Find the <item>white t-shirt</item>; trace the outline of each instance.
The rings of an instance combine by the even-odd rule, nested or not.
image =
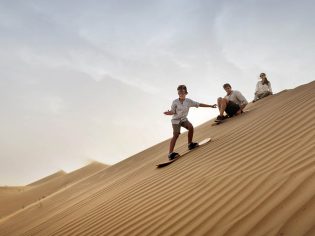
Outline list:
[[[266,92],[270,92],[272,93],[271,83],[269,82],[268,84],[264,84],[263,86],[262,81],[258,81],[257,83],[255,92],[258,94],[261,94]]]
[[[178,124],[182,121],[186,121],[190,106],[191,107],[199,107],[199,103],[192,100],[188,98],[184,98],[186,99],[182,102],[178,99],[174,100],[171,107],[171,110],[174,114],[172,118],[172,124]]]
[[[242,93],[236,90],[233,90],[230,95],[226,95],[225,97],[226,99],[235,103],[239,105],[239,106],[243,105],[247,105],[248,103],[248,102],[245,97],[241,94]]]

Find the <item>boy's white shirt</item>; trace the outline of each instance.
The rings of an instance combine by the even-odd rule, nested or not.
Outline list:
[[[269,82],[268,84],[264,84],[263,86],[262,81],[258,81],[256,85],[256,89],[255,92],[259,94],[261,94],[265,92],[272,92],[271,83]]]
[[[179,123],[187,120],[187,118],[190,106],[191,107],[196,107],[198,108],[200,103],[199,103],[188,98],[185,98],[185,99],[182,104],[179,99],[179,98],[173,101],[171,108],[171,110],[174,114],[172,118],[172,124],[179,124]]]
[[[239,106],[243,105],[247,105],[248,103],[248,102],[245,97],[241,94],[242,93],[236,90],[233,90],[231,94],[230,95],[226,95],[225,97],[226,99],[235,103],[239,105]]]

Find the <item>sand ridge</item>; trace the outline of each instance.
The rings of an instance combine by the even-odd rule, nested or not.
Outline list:
[[[0,220],[5,217],[17,211],[18,210],[26,208],[33,203],[40,205],[42,204],[42,200],[55,193],[69,187],[73,184],[107,167],[107,166],[101,163],[93,162],[84,167],[69,173],[68,174],[63,171],[59,171],[49,176],[32,183],[26,186],[16,187],[15,188],[5,187],[0,188]],[[12,189],[9,193],[7,189]],[[14,188],[17,191],[12,191]]]
[[[66,174],[66,172],[62,170],[59,171],[53,174],[48,176],[36,181],[29,184],[26,186],[34,186],[49,182],[50,181],[61,176],[67,175]]]

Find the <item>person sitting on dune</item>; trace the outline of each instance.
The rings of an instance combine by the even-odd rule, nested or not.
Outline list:
[[[218,98],[217,103],[220,114],[217,118],[218,122],[228,117],[232,117],[240,114],[244,111],[243,110],[248,103],[245,97],[240,92],[236,90],[232,90],[232,88],[230,84],[227,83],[223,85],[224,90],[228,93],[227,94],[224,98],[220,97]],[[225,116],[224,115],[224,111],[227,115],[227,117]]]
[[[265,97],[273,94],[270,81],[267,78],[265,73],[261,73],[260,75],[261,81],[258,81],[256,87],[255,93],[255,97],[253,101],[254,102]]]

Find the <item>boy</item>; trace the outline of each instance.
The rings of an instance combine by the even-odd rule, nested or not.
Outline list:
[[[224,113],[225,111],[229,118],[230,117],[238,115],[242,113],[245,107],[248,103],[245,97],[240,92],[236,90],[232,90],[232,88],[230,84],[227,83],[223,85],[223,87],[227,94],[224,98],[219,97],[217,103],[220,114],[217,118],[218,121],[225,119],[227,117],[224,117]]]
[[[174,152],[173,153],[174,149],[178,136],[179,138],[181,126],[185,128],[189,131],[188,134],[188,147],[190,151],[199,145],[196,143],[192,142],[194,129],[192,125],[188,120],[187,117],[190,107],[209,107],[216,108],[216,104],[214,105],[209,105],[196,102],[186,97],[188,93],[185,85],[179,85],[177,89],[179,98],[173,101],[170,111],[163,112],[166,115],[173,115],[172,121],[173,133],[173,137],[170,143],[168,159],[171,160],[175,159],[179,154]]]

